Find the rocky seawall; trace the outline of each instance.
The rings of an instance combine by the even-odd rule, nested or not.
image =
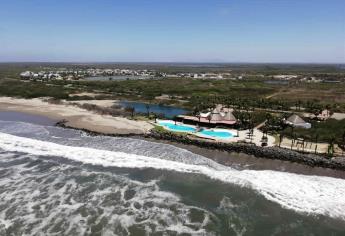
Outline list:
[[[307,165],[313,167],[320,167],[341,170],[345,171],[345,157],[339,157],[329,158],[325,156],[321,155],[310,154],[302,153],[295,151],[278,147],[261,147],[254,145],[246,143],[227,143],[217,142],[191,138],[186,135],[181,135],[168,132],[159,132],[152,130],[150,134],[148,134],[149,137],[160,140],[167,140],[173,142],[180,143],[188,145],[194,145],[202,148],[218,150],[228,152],[232,152],[243,153],[254,156],[258,158],[276,159],[280,160],[285,161],[295,162]]]
[[[152,129],[149,133],[140,135],[128,133],[129,134],[106,134],[90,131],[86,129],[80,129],[67,126],[65,121],[56,122],[56,126],[83,131],[91,135],[105,135],[119,137],[136,137],[168,141],[174,143],[178,143],[186,145],[193,145],[202,148],[220,151],[242,153],[260,158],[272,159],[286,161],[294,162],[307,165],[313,167],[318,167],[327,168],[345,171],[345,157],[336,157],[332,158],[322,155],[310,154],[298,152],[296,151],[278,147],[261,147],[247,143],[227,143],[204,140],[175,133],[169,132],[162,132]]]

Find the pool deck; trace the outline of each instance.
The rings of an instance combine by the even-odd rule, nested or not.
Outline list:
[[[237,142],[244,142],[253,143],[258,146],[261,146],[261,140],[263,136],[263,134],[260,130],[256,129],[253,130],[253,135],[251,141],[248,137],[248,134],[249,130],[246,130],[238,131],[234,129],[219,129],[221,128],[207,129],[209,130],[231,132],[234,136],[229,138],[219,138],[201,134],[199,133],[187,131],[178,131],[170,129],[167,127],[158,123],[152,123],[152,124],[160,126],[169,131],[175,132],[186,133],[193,135],[197,137],[215,141],[220,142],[228,143]],[[267,146],[275,146],[275,139],[273,136],[267,135],[268,140],[267,141]],[[177,125],[182,125],[197,129],[198,129],[198,127],[191,125],[187,125],[180,122],[176,122]],[[159,122],[163,122],[175,124],[175,122],[170,120],[156,120]]]

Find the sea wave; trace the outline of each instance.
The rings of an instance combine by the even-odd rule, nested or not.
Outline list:
[[[209,165],[185,163],[174,160],[160,159],[160,158],[114,151],[95,149],[97,148],[69,146],[45,141],[22,137],[15,136],[10,134],[0,133],[0,148],[6,151],[27,153],[42,156],[56,156],[87,164],[125,168],[151,168],[172,171],[205,175],[213,179],[228,183],[234,184],[253,189],[269,200],[277,203],[284,207],[301,213],[326,215],[338,219],[345,220],[345,180],[328,177],[314,176],[307,176],[283,172],[271,171],[238,170],[228,167],[220,168],[215,168]]]
[[[134,180],[122,175],[111,172],[95,171],[83,168],[77,165],[65,164],[40,158],[34,155],[9,152],[0,152],[0,235],[131,235],[135,234],[139,235],[170,232],[174,234],[205,235],[215,235],[207,229],[218,219],[210,212],[201,208],[182,203],[178,195],[159,189],[158,180],[152,180],[145,182]],[[191,215],[196,213],[200,216],[196,222]]]

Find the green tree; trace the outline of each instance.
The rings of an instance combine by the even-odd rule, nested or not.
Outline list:
[[[148,104],[145,105],[147,112],[147,116],[149,119],[150,115],[150,105]]]

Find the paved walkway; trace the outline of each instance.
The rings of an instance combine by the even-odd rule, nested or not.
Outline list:
[[[251,139],[249,137],[249,130],[247,130],[239,131],[239,137],[236,137],[228,141],[231,142],[240,142],[238,141],[244,142],[253,143],[258,146],[261,146],[262,142],[261,141],[263,136],[263,132],[262,132],[256,128],[254,128],[253,131],[253,135]],[[267,135],[268,140],[267,141],[267,146],[275,146],[275,139],[273,136],[269,135]]]
[[[330,117],[337,120],[341,120],[345,119],[345,113],[335,113]]]
[[[262,144],[261,139],[262,141],[263,133],[261,131],[255,128],[253,130],[253,134],[250,138],[249,134],[250,130],[246,130],[238,131],[234,129],[226,129],[236,134],[239,135],[228,139],[216,138],[211,138],[214,140],[218,142],[223,142],[227,143],[240,142],[253,143],[258,146],[261,146]],[[267,146],[275,146],[275,139],[273,136],[269,135],[267,135]]]

